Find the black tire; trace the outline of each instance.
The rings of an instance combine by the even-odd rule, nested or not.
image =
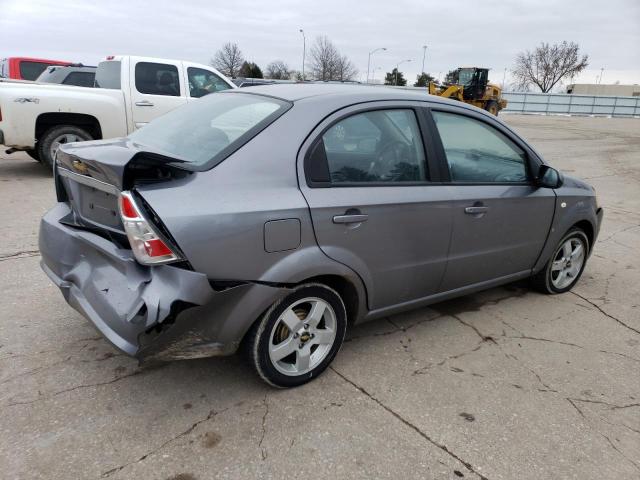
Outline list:
[[[496,116],[498,116],[500,110],[498,102],[494,100],[491,100],[487,102],[485,106],[485,110],[492,114]]]
[[[82,128],[71,125],[58,125],[47,130],[38,141],[37,146],[38,155],[42,163],[52,169],[53,167],[53,156],[51,150],[52,143],[59,137],[65,135],[72,135],[79,138],[82,141],[94,140],[91,134]]]
[[[292,290],[287,296],[273,304],[262,317],[252,327],[244,339],[244,352],[260,377],[266,382],[274,387],[283,388],[295,387],[308,382],[321,374],[332,361],[342,345],[346,331],[347,322],[345,306],[339,294],[332,289],[322,284],[314,283],[307,283],[299,286]],[[270,354],[270,349],[273,345],[272,338],[283,323],[280,318],[288,309],[298,304],[304,307],[305,303],[296,303],[309,298],[319,299],[330,306],[335,317],[335,337],[331,343],[326,344],[326,353],[318,357],[318,363],[310,371],[299,374],[292,372],[288,374],[282,373],[271,359]],[[284,361],[293,355],[295,360],[291,365],[293,369],[297,364],[298,350],[302,351],[304,343],[299,343],[309,341],[309,348],[311,352],[315,352],[313,342],[309,340],[303,340],[303,335],[293,337],[293,332],[289,331],[286,338],[282,343],[293,342],[294,351],[288,356],[282,359]],[[300,318],[302,314],[297,314],[303,324],[304,317]],[[321,320],[320,325],[326,320]]]
[[[575,227],[567,232],[562,238],[554,250],[548,261],[542,270],[536,274],[531,278],[532,284],[535,289],[547,294],[558,294],[567,292],[573,288],[580,278],[586,265],[590,247],[588,237],[582,229]],[[572,281],[567,285],[562,288],[558,288],[553,281],[553,274],[552,269],[554,261],[559,259],[556,257],[562,256],[561,251],[564,244],[570,239],[574,239],[582,243],[584,250],[582,264],[577,275],[571,277]]]
[[[37,149],[32,149],[34,150],[26,150],[25,152],[32,158],[38,162],[41,162]]]

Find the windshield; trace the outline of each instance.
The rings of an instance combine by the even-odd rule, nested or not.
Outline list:
[[[459,84],[462,85],[466,85],[470,84],[473,78],[474,73],[474,69],[460,69],[458,79]]]
[[[220,162],[270,124],[289,108],[290,103],[269,97],[247,94],[231,94],[217,93],[202,98],[170,112],[155,120],[129,136],[131,140],[166,155],[191,164],[197,167],[210,167]]]

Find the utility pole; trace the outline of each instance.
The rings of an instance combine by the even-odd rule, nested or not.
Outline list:
[[[604,69],[604,66],[603,68],[602,66],[601,71],[598,84],[601,84],[602,80],[603,73]]]
[[[302,68],[302,80],[304,83],[305,79],[305,67],[306,47],[306,39],[305,34],[303,29],[299,30],[302,35],[303,39],[303,47]]]
[[[366,80],[367,85],[369,82],[370,63],[371,57],[372,54],[378,51],[385,51],[388,49],[385,47],[379,47],[381,48],[377,48],[369,52],[368,57],[367,75]]]
[[[424,76],[425,71],[424,67],[425,63],[425,59],[426,55],[427,45],[423,45],[423,51],[422,68],[421,72]]]
[[[507,67],[504,68],[504,69],[502,85],[502,90],[504,90],[505,86],[506,77]]]

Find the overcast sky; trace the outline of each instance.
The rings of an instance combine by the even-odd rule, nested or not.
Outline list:
[[[181,59],[208,63],[217,49],[227,41],[237,42],[246,59],[257,62],[263,69],[273,59],[282,59],[292,68],[300,69],[302,61],[302,36],[298,29],[303,28],[307,38],[307,50],[317,35],[327,35],[357,66],[362,81],[366,76],[368,52],[380,46],[388,50],[372,55],[372,69],[378,79],[402,60],[413,59],[399,68],[412,82],[421,70],[423,45],[428,45],[424,70],[434,75],[459,66],[483,66],[491,68],[490,79],[501,84],[505,67],[510,69],[517,52],[534,47],[541,42],[575,41],[590,58],[590,68],[577,80],[592,83],[604,67],[603,83],[640,83],[640,0],[457,0],[453,1],[399,0],[360,2],[344,0],[302,1],[280,0],[257,1],[165,0],[144,1],[130,0],[0,0],[0,56],[33,56],[95,64],[108,54],[128,54]]]

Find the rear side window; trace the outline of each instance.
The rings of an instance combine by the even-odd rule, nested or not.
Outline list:
[[[49,65],[46,63],[35,62],[29,61],[21,61],[19,64],[20,75],[22,79],[29,80],[36,80],[40,75]]]
[[[218,76],[212,72],[201,68],[189,67],[187,70],[190,96],[194,98],[199,98],[210,93],[225,90],[231,88],[229,85]]]
[[[138,62],[135,67],[135,86],[137,91],[143,94],[161,95],[170,96],[180,96],[180,86],[178,70],[176,66],[164,64],[147,62]]]
[[[197,171],[214,166],[243,145],[274,121],[290,107],[290,103],[269,97],[254,95],[232,93],[206,96],[197,102],[191,102],[160,117],[128,136],[133,141],[156,152],[194,166]]]
[[[353,115],[336,123],[323,134],[322,140],[329,170],[331,183],[410,182],[420,182],[428,179],[424,150],[416,117],[414,111],[409,109],[371,111]]]
[[[519,183],[528,181],[525,152],[506,136],[491,126],[478,120],[462,115],[434,111],[433,115],[444,149],[452,181],[466,183]]]
[[[65,79],[62,83],[68,85],[80,86],[87,87],[93,87],[94,83],[95,74],[90,72],[72,72],[67,75]]]
[[[114,89],[121,89],[121,61],[104,61],[99,64],[95,74],[95,86],[99,88]]]

